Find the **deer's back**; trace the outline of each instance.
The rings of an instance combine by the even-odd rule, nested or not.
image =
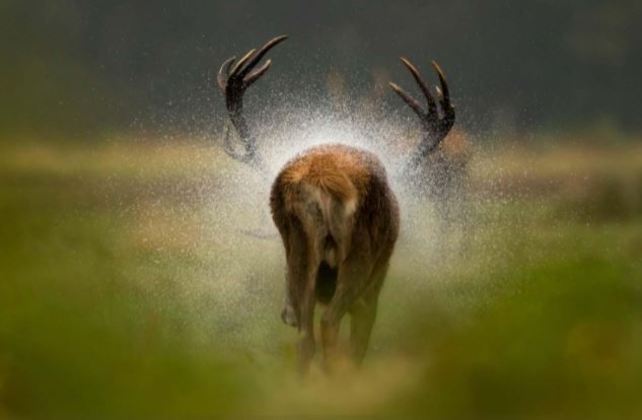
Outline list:
[[[380,254],[379,249],[390,248],[390,253],[398,233],[399,219],[397,201],[388,184],[385,168],[376,156],[370,152],[350,146],[333,144],[314,147],[305,151],[286,164],[277,177],[273,185],[271,195],[271,207],[274,220],[286,243],[287,230],[299,224],[308,237],[313,237],[325,253],[325,260],[333,266],[338,258],[344,258],[354,242],[371,247],[374,254]]]

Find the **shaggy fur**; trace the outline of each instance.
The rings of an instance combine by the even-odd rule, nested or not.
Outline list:
[[[313,355],[315,346],[313,330],[314,309],[317,302],[328,305],[322,317],[322,343],[327,362],[334,351],[340,319],[347,313],[351,314],[351,345],[353,358],[359,363],[365,354],[376,312],[377,301],[398,234],[399,226],[399,213],[397,201],[388,184],[384,167],[375,155],[367,151],[343,145],[324,145],[307,150],[285,165],[277,177],[272,187],[270,200],[273,219],[281,235],[286,252],[287,270],[286,307],[283,312],[284,321],[298,327],[303,336],[300,348],[300,368],[306,370]]]

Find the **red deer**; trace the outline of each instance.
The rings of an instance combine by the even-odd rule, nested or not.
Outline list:
[[[366,352],[376,314],[378,297],[383,284],[399,231],[399,211],[396,198],[388,183],[385,167],[372,152],[341,144],[329,144],[310,148],[292,159],[281,169],[272,186],[270,200],[272,216],[283,242],[287,265],[286,304],[281,315],[284,322],[297,328],[301,335],[298,355],[300,371],[307,371],[315,351],[314,312],[317,303],[328,305],[321,318],[321,342],[326,368],[330,365],[336,350],[340,321],[348,312],[351,316],[350,353],[356,364],[360,363]],[[229,139],[225,139],[225,150],[232,158],[258,168],[263,164],[257,152],[256,137],[250,133],[243,112],[243,95],[248,88],[269,70],[271,60],[255,68],[270,49],[285,40],[287,36],[278,36],[257,50],[251,50],[240,59],[230,58],[222,64],[217,77],[218,84],[225,97],[229,117],[239,136],[242,151],[237,151]],[[455,112],[450,102],[448,86],[442,71],[434,61],[433,66],[440,80],[437,95],[441,110],[413,64],[402,57],[403,63],[411,73],[422,91],[427,103],[427,111],[418,102],[394,83],[390,86],[418,115],[422,124],[423,139],[409,158],[411,165],[418,166],[433,153],[454,124]]]

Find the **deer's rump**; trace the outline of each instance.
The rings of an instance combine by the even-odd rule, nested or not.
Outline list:
[[[328,304],[334,295],[336,288],[338,272],[338,268],[351,233],[351,218],[355,207],[354,200],[332,188],[339,188],[343,191],[348,191],[354,188],[348,179],[344,178],[328,184],[311,183],[309,179],[303,180],[297,184],[297,201],[293,206],[293,211],[290,217],[295,219],[295,223],[300,223],[305,241],[309,246],[308,251],[312,253],[310,261],[314,261],[315,281],[315,293],[316,301],[323,304]]]
[[[292,242],[288,239],[297,236],[303,241],[297,243],[297,247],[307,247],[306,253],[313,253],[307,256],[314,265],[316,302],[328,304],[335,293],[339,266],[351,242],[353,231],[353,220],[360,204],[361,191],[368,178],[369,171],[364,168],[366,152],[348,146],[332,145],[314,148],[297,157],[286,166],[277,178],[271,196],[273,217],[282,234],[287,248]]]

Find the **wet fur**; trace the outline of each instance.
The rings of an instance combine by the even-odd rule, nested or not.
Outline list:
[[[287,268],[287,300],[295,317],[294,323],[303,334],[300,346],[300,364],[302,371],[306,369],[314,352],[313,317],[316,302],[328,304],[322,318],[322,341],[326,360],[335,347],[340,319],[349,311],[352,316],[352,339],[353,356],[358,363],[365,354],[375,313],[378,296],[398,234],[399,224],[399,212],[396,199],[388,184],[384,167],[375,155],[367,151],[344,145],[324,145],[307,150],[286,164],[274,181],[270,201],[273,219],[281,235],[286,252]]]

